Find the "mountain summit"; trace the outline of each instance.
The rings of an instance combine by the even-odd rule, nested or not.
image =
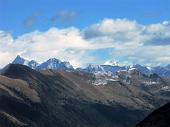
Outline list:
[[[15,64],[19,64],[28,65],[28,62],[30,61],[23,59],[25,58],[20,57],[22,56],[17,55],[17,56],[12,63]]]
[[[34,60],[32,60],[30,61],[26,59],[21,57],[22,56],[17,55],[17,56],[12,63],[13,64],[19,64],[28,66],[33,69],[37,69],[36,68],[39,64]]]
[[[43,70],[47,69],[62,70],[67,70],[67,71],[75,69],[73,67],[69,62],[65,61],[62,62],[61,60],[54,58],[52,58],[40,64],[34,60],[30,60],[30,61],[18,55],[12,63],[13,64],[18,64],[25,65],[33,69]]]
[[[62,70],[71,71],[69,70],[74,70],[73,66],[68,62],[64,61],[63,63],[61,60],[54,58],[52,58],[50,59],[45,62],[44,62],[37,67],[37,69],[43,70],[47,69]]]
[[[110,61],[107,61],[103,64],[106,65],[116,66],[120,66],[120,65],[117,61],[108,60]]]

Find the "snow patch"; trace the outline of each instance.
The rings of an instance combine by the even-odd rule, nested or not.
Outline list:
[[[159,84],[159,82],[153,81],[144,81],[143,83],[147,86]]]
[[[166,91],[170,91],[170,87],[169,86],[165,86],[161,88],[161,90]]]

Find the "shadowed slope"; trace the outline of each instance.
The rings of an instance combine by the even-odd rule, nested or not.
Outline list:
[[[160,108],[156,110],[147,117],[135,127],[169,127],[170,125],[170,103],[169,103]]]

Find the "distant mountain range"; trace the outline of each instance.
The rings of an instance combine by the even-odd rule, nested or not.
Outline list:
[[[30,61],[25,59],[18,55],[12,63],[13,64],[18,64],[25,65],[33,69],[39,70],[43,70],[50,69],[57,70],[74,71],[83,71],[91,73],[103,73],[107,74],[105,73],[110,74],[110,73],[114,75],[119,71],[127,71],[132,69],[136,69],[141,73],[147,75],[154,74],[154,73],[159,75],[160,76],[166,77],[170,77],[170,64],[164,67],[159,66],[153,67],[148,67],[138,64],[132,66],[120,65],[119,66],[118,62],[111,61],[107,61],[102,65],[95,65],[89,64],[87,67],[83,68],[78,68],[74,69],[72,65],[68,62],[66,61],[62,61],[58,59],[54,58],[50,58],[50,59],[40,64],[34,60],[30,60]]]

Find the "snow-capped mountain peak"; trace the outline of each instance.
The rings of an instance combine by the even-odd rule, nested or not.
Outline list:
[[[23,58],[19,55],[17,55],[17,56],[12,63],[15,64],[19,64],[28,65],[28,63],[29,61]]]
[[[50,59],[45,62],[44,62],[37,67],[37,69],[44,69],[42,70],[46,69],[50,69],[63,70],[68,70],[66,71],[71,70],[73,70],[74,69],[72,65],[68,62],[64,61],[63,63],[61,60],[54,58],[52,58]]]
[[[108,60],[110,61],[107,61],[103,64],[106,65],[116,66],[120,66],[120,65],[117,61]]]
[[[12,63],[13,64],[20,64],[28,66],[33,69],[35,69],[39,64],[34,60],[32,60],[30,61],[18,55],[17,56]]]

